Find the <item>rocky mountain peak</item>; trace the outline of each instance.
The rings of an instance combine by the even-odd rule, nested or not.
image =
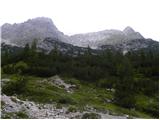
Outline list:
[[[34,25],[40,25],[45,27],[49,27],[49,26],[54,28],[54,30],[58,30],[56,26],[54,24],[52,20],[52,19],[45,17],[38,17],[36,18],[30,19],[23,23],[30,23]]]
[[[47,17],[39,17],[31,19],[27,20],[29,21],[40,21],[49,22],[53,23],[52,19]]]
[[[55,40],[74,45],[74,46],[85,47],[90,46],[91,48],[96,49],[101,46],[106,45],[114,45],[124,43],[122,42],[130,41],[138,39],[144,39],[144,37],[138,32],[137,32],[132,28],[128,26],[122,31],[113,29],[100,31],[96,32],[87,33],[83,34],[78,34],[70,36],[65,35],[57,29],[52,20],[52,19],[45,17],[36,17],[38,18],[30,19],[22,23],[8,24],[4,24],[2,27],[2,42],[9,43],[13,45],[14,44],[18,46],[23,46],[27,43],[31,44],[35,39],[37,40],[38,44],[42,42],[44,42],[45,38],[52,38],[52,40]],[[49,44],[48,41],[47,44]]]
[[[140,33],[135,31],[134,29],[129,26],[127,27],[123,30],[123,32],[126,36],[128,40],[140,39],[144,39],[144,38]]]
[[[57,39],[61,39],[61,38],[63,35],[63,33],[59,31],[50,18],[42,17],[37,17],[39,18],[30,19],[22,23],[8,24],[4,24],[2,27],[2,40],[7,41],[9,41],[9,43],[13,43],[15,44],[22,45],[22,46],[26,44],[27,43],[32,43],[34,39],[36,39],[40,42],[44,40],[47,37],[51,37]]]
[[[122,31],[127,34],[130,33],[134,33],[135,32],[134,29],[129,26],[128,26]]]

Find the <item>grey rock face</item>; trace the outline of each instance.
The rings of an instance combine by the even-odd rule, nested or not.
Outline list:
[[[36,42],[40,42],[47,37],[50,37],[58,39],[62,39],[63,33],[59,31],[58,30],[54,24],[51,19],[43,17],[38,17],[40,18],[31,19],[23,23],[17,24],[12,24],[14,25],[8,24],[4,24],[2,27],[2,41],[14,44],[19,44],[17,45],[23,46],[27,43],[33,43],[31,42],[35,39],[39,40]]]
[[[52,50],[56,48],[55,47],[60,51],[63,53],[68,53],[66,54],[70,55],[84,54],[84,52],[88,50],[86,49],[88,48],[75,46],[74,45],[67,43],[51,38],[46,38],[42,41],[44,42],[39,43],[38,46],[39,49],[48,53]],[[96,53],[97,53],[97,50],[94,50],[91,52]]]
[[[123,31],[123,32],[127,37],[128,40],[143,39],[145,38],[138,32],[135,32],[132,28],[128,26],[129,27],[126,27]]]
[[[27,43],[31,44],[34,40],[37,40],[38,46],[41,49],[48,51],[48,52],[55,48],[55,43],[59,49],[63,52],[73,52],[85,51],[85,47],[91,46],[89,48],[96,49],[107,47],[109,48],[122,49],[125,54],[127,50],[133,49],[146,48],[150,42],[146,42],[146,39],[139,33],[135,31],[130,27],[126,27],[123,31],[111,29],[112,30],[106,30],[97,32],[93,32],[84,34],[78,34],[70,36],[65,35],[57,29],[57,28],[54,24],[51,19],[43,17],[38,17],[40,18],[31,19],[23,23],[10,25],[12,24],[4,24],[2,27],[2,42],[4,42],[7,44],[17,46],[23,46]],[[77,46],[79,47],[74,47]]]
[[[84,47],[90,46],[92,48],[96,48],[103,45],[113,45],[118,44],[123,42],[132,40],[137,39],[144,39],[144,38],[140,33],[136,32],[130,27],[126,27],[123,31],[117,30],[112,30],[114,29],[108,30],[107,30],[96,32],[89,33],[85,34],[79,34],[71,36],[70,37],[70,42],[75,45],[79,46]]]
[[[121,43],[113,45],[103,45],[98,48],[102,50],[108,49],[112,49],[117,50],[123,52],[123,54],[125,54],[129,51],[135,51],[141,49],[151,49],[157,51],[159,48],[159,44],[158,42],[151,39],[134,39],[136,40],[125,41]]]
[[[69,93],[73,93],[75,91],[73,90],[77,88],[77,86],[76,85],[65,83],[63,79],[62,79],[57,75],[52,77],[51,77],[47,79],[42,80],[41,83],[45,83],[43,84],[48,83],[57,87],[63,89],[67,92]]]

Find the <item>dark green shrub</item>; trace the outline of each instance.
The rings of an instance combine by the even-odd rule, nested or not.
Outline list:
[[[18,80],[13,80],[8,82],[2,89],[2,92],[6,94],[6,95],[21,94],[25,92],[26,88],[26,86],[28,79],[27,79],[24,77],[20,76],[16,79]]]
[[[16,115],[19,119],[27,119],[28,117],[28,115],[24,112],[17,112]]]
[[[102,117],[98,114],[94,113],[85,113],[84,115],[83,113],[82,119],[100,119]]]
[[[74,106],[70,106],[68,109],[68,112],[76,112],[77,110],[78,109]]]
[[[56,105],[56,109],[62,109],[62,105],[58,103]]]
[[[110,79],[101,79],[98,81],[98,85],[99,87],[111,89],[113,86],[113,84],[114,80]]]
[[[3,101],[1,101],[1,107],[2,109],[5,105],[5,102]]]
[[[19,73],[23,73],[28,70],[29,67],[28,66],[25,62],[21,61],[17,63],[16,63],[14,67],[15,71],[15,72],[21,74]]]
[[[76,102],[74,101],[75,100],[67,96],[64,97],[61,97],[58,101],[58,103],[65,104],[76,104]]]
[[[14,66],[13,64],[7,64],[9,65],[5,65],[3,68],[3,72],[8,74],[12,74],[15,73]]]

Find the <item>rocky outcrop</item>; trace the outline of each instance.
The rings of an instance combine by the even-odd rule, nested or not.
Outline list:
[[[40,119],[48,118],[53,119],[57,118],[61,119],[70,118],[75,116],[79,113],[70,113],[66,114],[67,108],[63,107],[64,108],[58,109],[56,108],[56,104],[40,104],[29,101],[24,101],[19,99],[14,96],[10,96],[2,95],[2,100],[4,103],[2,110],[2,118],[6,118],[4,117],[9,113],[17,113],[21,111],[23,111],[26,115],[27,113],[28,118],[37,119],[37,118]],[[15,116],[9,116],[12,118]]]
[[[126,36],[128,40],[142,39],[144,39],[144,37],[138,32],[136,32],[132,29],[134,28],[132,28],[128,26],[129,27],[126,27],[123,31],[123,32]]]
[[[72,84],[65,83],[63,79],[62,79],[57,75],[43,80],[42,79],[41,83],[48,83],[57,87],[65,90],[69,93],[71,93],[75,90],[73,89],[77,89],[77,86]]]
[[[63,39],[63,33],[59,31],[50,18],[40,17],[33,19],[29,19],[29,20],[23,23],[16,24],[5,24],[1,27],[2,31],[2,42],[8,42],[6,43],[16,44],[20,46],[24,46],[27,43],[32,43],[34,39],[35,40],[38,42],[40,42],[46,38],[47,37],[51,37],[57,39]]]
[[[69,119],[73,118],[78,119],[83,118],[83,114],[84,116],[87,112],[88,113],[94,114],[99,116],[99,118],[106,119],[106,118],[111,119],[111,118],[118,119],[125,119],[130,116],[126,115],[117,116],[117,115],[110,112],[110,111],[101,112],[95,111],[97,110],[90,106],[86,106],[85,110],[83,112],[78,110],[76,111],[71,111],[70,112],[69,107],[65,106],[67,107],[58,108],[56,107],[56,103],[54,104],[40,104],[30,101],[26,100],[26,101],[21,100],[14,96],[7,96],[3,94],[1,97],[2,104],[1,109],[1,118],[5,118],[8,117],[12,119],[19,118],[21,118],[22,117],[17,115],[20,115],[17,113],[20,113],[24,115],[24,113],[27,118],[36,119]]]
[[[125,41],[119,44],[113,45],[103,45],[98,48],[102,50],[109,49],[111,49],[123,52],[124,54],[128,52],[129,51],[135,51],[140,49],[144,49],[148,50],[157,51],[159,48],[159,44],[158,42],[151,39],[134,39],[136,40],[126,41]]]
[[[85,53],[88,49],[84,47],[81,47],[75,46],[71,44],[67,43],[51,38],[46,38],[42,41],[44,42],[39,43],[38,46],[39,49],[45,52],[47,52],[47,53],[56,48],[57,49],[63,53],[68,53],[66,54],[70,55],[84,54],[84,51]],[[96,50],[92,50],[92,53],[96,54],[97,53],[100,51]]]
[[[144,38],[140,33],[136,32],[130,27],[126,27],[123,31],[111,29],[112,30],[107,30],[96,32],[89,33],[83,34],[79,34],[71,36],[70,37],[70,42],[75,45],[79,46],[84,47],[90,46],[92,48],[96,48],[103,45],[112,45],[119,44],[123,42],[132,40],[137,39],[144,39]]]

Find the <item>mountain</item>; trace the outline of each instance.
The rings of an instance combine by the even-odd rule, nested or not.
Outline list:
[[[107,30],[96,32],[89,33],[83,34],[79,34],[71,36],[70,35],[70,40],[72,44],[83,47],[87,47],[88,45],[92,48],[96,48],[103,45],[113,45],[121,43],[127,41],[137,39],[144,39],[144,38],[140,33],[136,32],[130,27],[126,27],[123,31],[111,29],[112,30]]]
[[[65,43],[56,39],[48,37],[43,40],[44,41],[37,44],[38,49],[39,53],[40,51],[44,51],[43,52],[48,54],[49,53],[53,50],[57,49],[59,51],[63,54],[72,55],[74,56],[81,55],[88,51],[88,48],[82,47],[74,46],[71,44]],[[1,52],[3,56],[7,50],[9,53],[14,55],[22,52],[23,51],[23,47],[12,44],[9,44],[4,42],[2,43],[1,44]],[[100,50],[91,49],[92,54],[98,54],[102,52],[103,50],[104,49]]]
[[[57,49],[63,53],[67,53],[69,55],[73,55],[82,54],[88,50],[88,48],[75,46],[71,44],[65,43],[56,39],[51,38],[47,37],[49,38],[46,38],[42,41],[44,42],[39,43],[38,46],[38,47],[40,50],[45,52],[48,53],[52,50],[55,49]],[[93,48],[92,53],[95,54],[99,52],[99,50],[94,50]]]
[[[91,48],[97,50],[95,49],[101,50],[110,49],[121,50],[122,52],[132,50],[137,50],[143,48],[149,48],[147,47],[157,48],[158,44],[159,43],[150,39],[146,39],[138,32],[137,32],[130,27],[126,27],[123,31],[113,29],[109,30],[105,30],[101,31],[82,34],[78,34],[70,36],[65,35],[60,31],[58,29],[54,24],[50,18],[40,17],[36,18],[25,21],[24,23],[15,24],[11,24],[13,25],[7,23],[2,26],[2,44],[4,41],[4,43],[15,46],[23,46],[27,43],[31,44],[35,39],[38,45],[38,46],[41,50],[50,51],[54,48],[55,44],[57,44],[61,50],[64,49],[63,51],[74,49],[75,51],[79,50],[80,51],[88,47],[88,46]]]
[[[103,45],[98,48],[99,50],[103,50],[103,51],[107,49],[110,49],[123,52],[124,54],[128,52],[129,51],[136,51],[141,49],[149,51],[148,50],[156,51],[157,52],[159,48],[159,42],[155,41],[151,39],[133,39],[135,40],[125,41],[123,42],[118,44],[112,45]]]
[[[98,119],[123,118],[127,119],[144,118],[159,118],[159,66],[159,43],[151,39],[146,39],[139,33],[134,30],[130,27],[126,27],[123,31],[115,30],[107,30],[91,33],[81,34],[70,36],[66,36],[56,28],[51,19],[45,18],[37,18],[18,24],[6,24],[2,26],[1,60],[2,88],[1,86],[2,96],[2,110],[1,118],[20,119],[40,119],[44,118],[51,119]],[[30,43],[35,43],[30,46],[25,44]],[[37,43],[32,42],[36,40]]]
[[[40,17],[33,19],[29,19],[29,20],[23,23],[15,24],[12,25],[7,23],[2,26],[2,42],[6,42],[11,44],[15,44],[18,45],[23,46],[27,43],[31,43],[34,41],[32,40],[37,40],[37,42],[41,42],[42,41],[47,37],[51,37],[57,39],[63,39],[64,34],[63,33],[59,31],[50,18]]]

